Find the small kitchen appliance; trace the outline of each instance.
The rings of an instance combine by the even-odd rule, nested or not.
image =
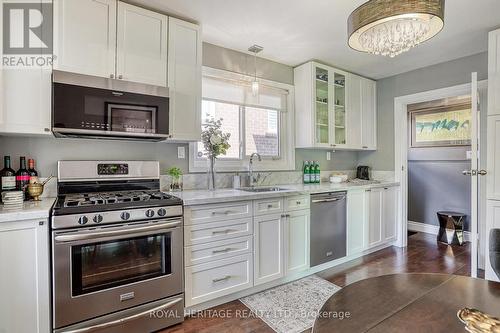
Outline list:
[[[357,169],[357,174],[356,178],[358,179],[365,180],[370,180],[369,171],[369,167],[367,166],[358,166]]]

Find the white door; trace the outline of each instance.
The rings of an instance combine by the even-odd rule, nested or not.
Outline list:
[[[365,208],[367,196],[365,190],[359,190],[357,191],[348,191],[347,198],[347,255],[350,256],[350,255],[362,252],[367,246],[366,229],[368,223]]]
[[[169,110],[170,120],[170,134],[172,134],[174,140],[193,141],[199,141],[201,137],[201,83],[202,51],[201,28],[197,25],[173,18],[169,18],[169,24],[168,33],[169,37],[168,52],[168,85],[170,93],[170,106]]]
[[[50,294],[49,255],[48,222],[41,220],[6,222],[0,223],[0,282],[0,332],[16,332],[47,333],[51,331],[50,324]]]
[[[83,74],[103,77],[114,78],[115,74],[116,34],[116,0],[54,0],[54,52],[55,58],[54,69]]]
[[[374,247],[381,244],[383,241],[383,235],[382,212],[382,207],[383,189],[379,188],[375,188],[368,191],[369,195],[368,196],[368,247]]]
[[[254,284],[257,285],[271,281],[280,278],[284,276],[283,249],[283,227],[285,218],[280,214],[267,215],[254,217],[254,251],[255,255],[254,264]]]
[[[471,177],[471,209],[470,224],[471,258],[471,277],[477,277],[478,261],[478,242],[479,238],[478,233],[479,228],[478,223],[479,197],[479,184],[478,177],[486,174],[486,170],[479,170],[479,142],[478,138],[479,128],[479,106],[479,98],[477,77],[477,73],[472,73],[471,92],[471,101],[472,105],[471,112],[471,170],[464,170],[464,175]]]
[[[310,210],[302,210],[288,213],[286,219],[284,231],[286,247],[286,274],[289,274],[302,271],[309,268],[310,250],[310,237],[309,233],[310,229]]]
[[[168,17],[164,15],[122,2],[118,2],[117,31],[117,64],[116,73],[118,79],[160,86],[167,86],[167,46],[168,38],[167,33]]]
[[[384,242],[390,242],[395,241],[397,237],[397,225],[398,207],[397,203],[398,197],[398,187],[390,187],[384,189],[383,196],[383,202],[382,221],[384,224]]]
[[[374,81],[362,78],[361,81],[361,95],[362,129],[362,141],[361,143],[362,149],[371,150],[375,150],[377,147],[377,119],[376,112],[377,108],[376,101],[376,82]]]

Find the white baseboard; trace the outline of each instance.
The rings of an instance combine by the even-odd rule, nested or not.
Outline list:
[[[426,224],[418,222],[412,221],[408,221],[408,230],[420,232],[435,235],[437,236],[439,232],[439,226]],[[464,241],[469,242],[470,242],[471,236],[470,237],[470,232],[466,231],[464,233]]]

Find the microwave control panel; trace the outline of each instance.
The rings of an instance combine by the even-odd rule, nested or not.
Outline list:
[[[129,169],[128,164],[98,164],[98,175],[126,175],[129,173]]]

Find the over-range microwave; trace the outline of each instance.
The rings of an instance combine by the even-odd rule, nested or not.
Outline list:
[[[168,88],[72,73],[60,71],[53,71],[52,100],[52,130],[56,137],[102,138],[110,139],[162,141],[169,137],[169,105]]]

